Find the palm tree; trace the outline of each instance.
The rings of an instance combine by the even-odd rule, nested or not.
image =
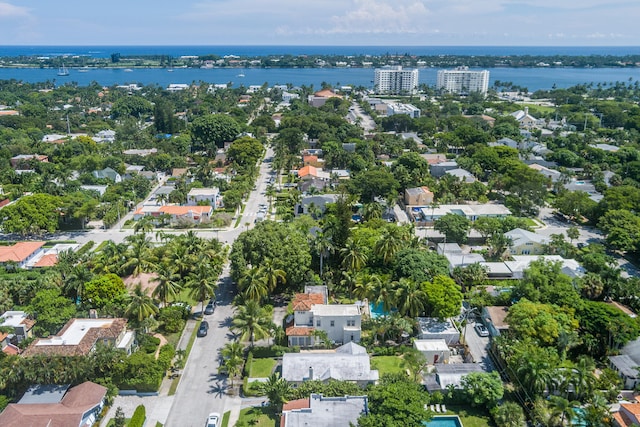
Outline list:
[[[144,234],[128,236],[126,240],[131,243],[127,256],[128,261],[121,267],[125,270],[133,267],[132,274],[135,278],[142,272],[149,271],[155,267],[155,265],[152,261],[151,246],[151,238]]]
[[[322,232],[318,231],[313,241],[313,245],[315,250],[319,257],[320,265],[320,277],[323,278],[323,266],[324,258],[335,251],[335,248],[332,241],[327,233]]]
[[[385,265],[391,261],[395,255],[403,246],[405,242],[405,236],[404,228],[396,226],[391,227],[387,227],[384,229],[375,245],[374,250],[376,254],[382,258]]]
[[[273,373],[268,377],[267,381],[261,384],[261,391],[267,396],[270,405],[278,418],[281,416],[283,404],[287,402],[293,391],[290,384],[285,379],[281,378],[279,373]],[[275,423],[279,425],[279,422]]]
[[[379,275],[376,274],[364,273],[357,274],[355,286],[353,292],[355,297],[361,300],[365,299],[372,300],[374,299],[377,291],[381,286],[382,282]]]
[[[174,300],[182,289],[182,286],[177,281],[180,277],[173,268],[173,267],[165,263],[159,265],[156,271],[156,276],[150,280],[158,283],[158,284],[152,293],[153,298],[157,298],[164,303],[163,304],[166,308],[169,297]]]
[[[158,313],[158,307],[153,303],[153,299],[147,294],[147,289],[143,289],[141,283],[137,283],[130,296],[130,301],[125,311],[128,318],[132,319],[132,318],[139,322]]]
[[[551,370],[548,364],[539,360],[524,359],[524,362],[520,364],[516,370],[516,374],[520,381],[519,381],[527,390],[529,392],[534,395],[541,395],[547,387],[551,378]]]
[[[416,317],[425,311],[427,306],[427,297],[421,284],[406,278],[402,278],[393,284],[396,289],[395,296],[395,300],[398,304],[398,310],[403,316]]]
[[[175,239],[172,243],[173,250],[170,253],[170,257],[169,257],[171,264],[175,266],[181,279],[185,278],[190,274],[194,268],[195,264],[195,260],[193,255],[189,252],[187,248],[182,242],[177,239]]]
[[[581,356],[571,371],[571,374],[569,382],[573,387],[576,399],[581,400],[587,396],[591,396],[595,387],[595,382],[596,380],[594,375],[595,367],[595,362],[588,356]]]
[[[204,301],[214,296],[217,288],[217,276],[212,275],[208,264],[198,264],[194,272],[189,275],[187,286],[189,289],[190,296],[201,303],[201,313],[204,313]]]
[[[256,339],[268,338],[272,324],[272,321],[267,315],[264,309],[255,301],[247,301],[244,306],[236,307],[236,313],[232,321],[232,329],[241,332],[243,339],[249,338],[251,347],[253,347]]]
[[[263,262],[260,268],[260,270],[268,286],[269,291],[273,292],[276,288],[279,282],[283,285],[287,283],[285,271],[276,267],[272,259],[267,258]]]
[[[142,234],[144,234],[153,230],[154,226],[153,221],[153,217],[147,216],[146,216],[138,220],[134,225],[134,233],[142,232]]]
[[[343,257],[342,265],[346,268],[351,271],[357,271],[361,269],[366,263],[368,259],[367,254],[362,251],[362,247],[361,242],[357,240],[352,238],[348,238],[346,242],[345,247],[340,250],[341,254]]]
[[[552,412],[555,417],[560,417],[559,421],[557,425],[560,426],[565,426],[565,421],[571,426],[571,422],[577,415],[575,408],[581,404],[575,401],[572,402],[560,396],[553,395],[549,397],[549,406]]]
[[[241,278],[239,279],[238,284],[239,289],[244,295],[245,299],[253,301],[260,302],[269,294],[269,287],[266,278],[258,267],[254,267],[249,270],[245,271]]]

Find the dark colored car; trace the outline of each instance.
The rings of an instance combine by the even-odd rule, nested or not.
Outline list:
[[[202,321],[197,332],[197,336],[199,337],[203,337],[207,335],[209,327],[209,326],[207,321]]]

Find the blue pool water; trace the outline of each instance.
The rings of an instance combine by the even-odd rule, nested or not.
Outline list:
[[[461,422],[458,416],[434,416],[430,422],[424,422],[425,427],[463,427]]]
[[[392,313],[384,311],[382,303],[375,305],[372,303],[370,303],[369,306],[371,318],[374,319],[385,316],[389,315],[398,310],[392,309],[391,312]]]

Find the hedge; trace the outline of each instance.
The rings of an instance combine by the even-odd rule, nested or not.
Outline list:
[[[146,419],[146,410],[144,405],[139,405],[135,410],[133,415],[131,419],[128,424],[128,427],[143,427],[144,423]]]

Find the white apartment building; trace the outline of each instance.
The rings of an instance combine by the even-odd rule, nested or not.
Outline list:
[[[416,94],[418,91],[418,85],[419,73],[418,69],[403,69],[402,66],[386,66],[386,67],[375,69],[374,80],[374,92],[381,94]]]
[[[479,71],[471,71],[466,67],[459,67],[453,70],[439,70],[437,74],[437,82],[436,86],[438,90],[454,93],[463,94],[475,92],[487,93],[489,82],[489,71],[485,70]]]
[[[419,118],[421,111],[420,109],[410,104],[393,103],[389,103],[387,106],[387,116],[391,116],[400,114],[404,114],[409,116],[412,118]]]

